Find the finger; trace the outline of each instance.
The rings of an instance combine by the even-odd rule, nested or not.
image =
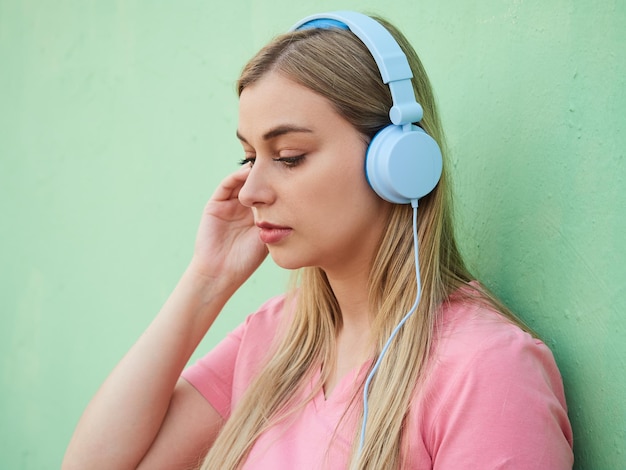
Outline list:
[[[213,200],[228,200],[237,198],[240,190],[247,178],[250,172],[250,167],[246,165],[223,179],[216,189],[212,197]]]

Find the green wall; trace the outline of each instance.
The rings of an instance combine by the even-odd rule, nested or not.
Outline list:
[[[0,359],[0,468],[57,469],[79,414],[102,380],[155,314],[189,259],[201,208],[220,178],[235,168],[241,151],[234,135],[237,108],[233,84],[244,61],[269,38],[309,13],[350,7],[383,14],[403,28],[423,58],[438,95],[452,155],[462,246],[475,270],[506,302],[541,333],[554,352],[564,377],[575,435],[576,469],[626,469],[626,297],[625,216],[626,3],[622,1],[486,0],[310,2],[235,0],[218,5],[208,1],[0,0]],[[286,275],[267,262],[235,297],[201,347],[205,350],[267,297],[282,291]]]

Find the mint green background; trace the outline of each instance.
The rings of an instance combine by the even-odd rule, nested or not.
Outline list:
[[[0,359],[0,468],[57,469],[79,414],[104,377],[156,313],[188,261],[201,208],[220,179],[234,168],[242,150],[234,137],[238,107],[233,84],[243,63],[258,47],[308,13],[350,7],[386,15],[406,32],[423,58],[438,95],[452,155],[462,247],[474,269],[505,301],[543,335],[553,349],[564,378],[575,433],[576,469],[626,469],[626,296],[625,217],[626,1],[491,0],[296,2],[283,0],[214,2],[190,1],[0,0]],[[206,350],[268,296],[281,292],[286,276],[267,261],[230,303],[200,349]]]

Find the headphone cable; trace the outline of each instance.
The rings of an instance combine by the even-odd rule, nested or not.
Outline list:
[[[413,210],[413,237],[414,251],[415,267],[417,287],[417,292],[415,302],[409,311],[400,321],[395,327],[381,351],[372,369],[366,379],[363,391],[363,416],[360,436],[359,455],[363,448],[369,409],[368,406],[368,397],[370,384],[381,363],[384,356],[389,348],[391,343],[399,331],[411,315],[416,311],[421,295],[421,285],[419,265],[418,248],[417,219],[417,211],[418,203],[417,199],[412,199],[411,203]]]

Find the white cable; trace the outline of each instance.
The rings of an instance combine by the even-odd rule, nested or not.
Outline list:
[[[383,358],[395,336],[408,319],[416,310],[421,296],[421,284],[419,267],[418,246],[417,223],[417,199],[411,201],[413,212],[413,233],[414,251],[417,291],[415,302],[409,311],[396,326],[382,349],[371,371],[366,379],[363,391],[363,416],[359,447],[359,454],[364,446],[365,433],[368,415],[368,398],[370,382],[378,369]]]

